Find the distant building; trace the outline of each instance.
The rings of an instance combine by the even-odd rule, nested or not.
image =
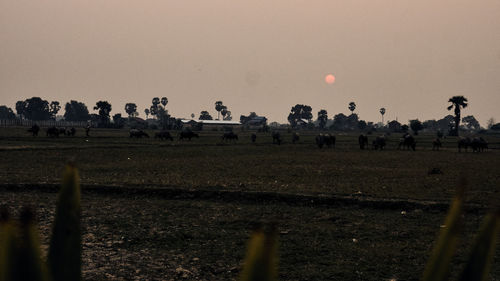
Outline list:
[[[237,129],[241,128],[242,124],[238,121],[218,120],[201,120],[186,119],[180,121],[182,122],[184,127],[191,128],[200,128],[203,130],[224,129],[229,128],[233,129]]]

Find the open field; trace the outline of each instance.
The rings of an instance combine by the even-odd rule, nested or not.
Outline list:
[[[250,143],[249,132],[241,133],[238,143],[221,143],[220,132],[203,132],[200,138],[187,142],[129,138],[127,130],[93,130],[91,138],[77,137],[48,138],[43,135],[33,139],[22,128],[10,129],[0,128],[0,202],[14,209],[25,204],[34,205],[38,211],[45,246],[54,208],[55,192],[64,163],[72,161],[79,167],[83,185],[84,263],[84,277],[91,280],[114,279],[130,279],[231,280],[237,277],[251,226],[258,222],[276,222],[280,231],[280,275],[282,280],[415,280],[420,278],[427,256],[444,218],[447,204],[453,195],[460,177],[464,176],[468,181],[465,235],[454,268],[458,272],[474,233],[487,209],[500,202],[500,136],[489,135],[485,137],[492,145],[490,150],[482,153],[457,153],[455,138],[447,138],[441,151],[431,151],[432,136],[417,136],[417,152],[396,150],[399,134],[391,136],[387,151],[358,150],[357,135],[337,135],[337,148],[319,150],[314,143],[314,133],[303,134],[298,144],[292,145],[290,134],[284,133],[285,145],[273,145],[269,134],[259,133],[256,144]],[[491,280],[500,280],[500,249],[497,249]],[[443,174],[428,174],[432,168],[438,168]]]

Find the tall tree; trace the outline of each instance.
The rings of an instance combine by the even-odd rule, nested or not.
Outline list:
[[[18,104],[24,104],[24,109],[21,110],[23,116],[30,120],[49,120],[51,117],[51,115],[48,101],[44,100],[39,97],[33,97],[26,100],[22,103],[16,103],[16,111]]]
[[[161,100],[161,105],[162,103],[163,107],[167,107],[166,106],[168,102],[168,99],[166,97],[162,97]]]
[[[94,110],[98,110],[98,112],[100,119],[101,124],[104,125],[108,124],[110,120],[110,113],[112,109],[112,108],[111,104],[106,101],[100,101],[96,103],[96,106],[94,106]]]
[[[423,129],[423,127],[422,123],[418,119],[414,119],[409,121],[411,130],[413,131],[415,135],[418,135],[418,132]]]
[[[7,107],[8,106],[2,105],[0,107],[0,119],[4,119],[11,120],[16,118],[16,117],[12,109]]]
[[[24,117],[24,111],[26,108],[26,102],[24,101],[17,101],[15,107],[17,113],[20,117],[22,120]]]
[[[144,111],[146,116],[146,118],[147,120],[150,113],[150,111],[147,107]]]
[[[452,104],[446,109],[450,110],[454,108],[455,117],[454,118],[455,122],[454,127],[452,134],[452,135],[457,136],[459,135],[459,126],[461,119],[461,108],[465,108],[469,105],[467,104],[468,100],[463,96],[452,96],[454,97],[450,98],[448,102]]]
[[[66,103],[65,108],[65,110],[64,119],[68,121],[86,121],[90,120],[90,115],[87,107],[84,103],[73,100],[69,101],[71,102]]]
[[[479,130],[481,129],[480,124],[477,120],[473,115],[470,115],[463,118],[462,117],[462,121],[465,125],[467,129],[472,130]]]
[[[57,114],[61,108],[60,103],[57,101],[52,101],[49,106],[49,110],[51,117],[51,118],[55,119],[57,115]]]
[[[201,111],[200,115],[198,119],[201,120],[213,120],[212,116],[210,115],[208,111]]]
[[[220,113],[223,108],[223,102],[221,101],[216,101],[215,104],[215,108],[218,113],[218,117],[217,120],[221,119],[220,118]]]
[[[158,97],[154,97],[152,100],[152,106],[150,108],[150,114],[153,116],[157,117],[158,106],[160,103],[160,99]]]
[[[136,117],[138,115],[137,110],[137,105],[134,103],[127,103],[125,106],[125,110],[129,117],[129,118],[134,117]]]
[[[309,121],[313,118],[312,110],[311,106],[307,105],[299,104],[297,104],[291,108],[291,111],[288,116],[288,120],[292,127],[296,127],[297,126],[297,122],[301,119],[305,119]]]
[[[356,109],[356,105],[355,102],[350,102],[348,106],[348,108],[351,112],[352,115],[355,109]]]
[[[386,112],[386,109],[384,108],[380,108],[380,111],[379,111],[382,116],[382,124],[384,124],[384,116]]]
[[[318,117],[319,127],[322,129],[324,129],[328,120],[328,114],[326,110],[323,109],[318,112]]]

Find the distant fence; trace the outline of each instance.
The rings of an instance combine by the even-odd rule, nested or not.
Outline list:
[[[0,119],[0,127],[16,127],[14,126],[23,127],[30,127],[36,124],[41,127],[86,127],[88,123],[85,121],[64,121],[46,120],[40,121],[24,120],[16,119],[10,120],[6,120]]]

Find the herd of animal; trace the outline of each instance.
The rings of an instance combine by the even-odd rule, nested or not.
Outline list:
[[[488,149],[488,142],[482,137],[460,137],[457,142],[459,152],[471,148],[473,152],[481,152]],[[315,136],[315,143],[320,149],[324,147],[331,148],[335,148],[336,140],[336,136],[328,133],[321,133]],[[405,149],[415,151],[417,143],[415,137],[406,132],[400,139],[397,148],[399,150]],[[75,136],[76,132],[76,128],[64,128],[50,127],[45,130],[48,137],[59,137],[60,135],[69,136]],[[387,145],[387,135],[381,135],[372,140],[371,145],[371,150],[384,150]],[[150,138],[149,134],[141,129],[129,129],[129,138]],[[186,140],[190,141],[193,138],[199,138],[199,135],[189,130],[181,131],[178,135],[178,140]],[[228,142],[234,142],[238,141],[238,134],[231,131],[222,134],[221,141]],[[368,135],[361,134],[358,138],[359,146],[361,150],[370,149]],[[161,140],[175,140],[170,131],[160,131],[155,133],[154,137]],[[279,131],[273,131],[271,134],[273,144],[283,144],[283,139]],[[442,146],[441,138],[437,138],[432,141],[432,150],[439,150]],[[291,142],[294,144],[300,141],[300,136],[297,132],[293,132],[291,136]],[[39,126],[35,125],[28,130],[33,136],[37,136],[40,130]],[[257,134],[253,132],[250,136],[251,143],[255,143],[257,139]],[[88,137],[89,135],[89,126],[85,130]]]

